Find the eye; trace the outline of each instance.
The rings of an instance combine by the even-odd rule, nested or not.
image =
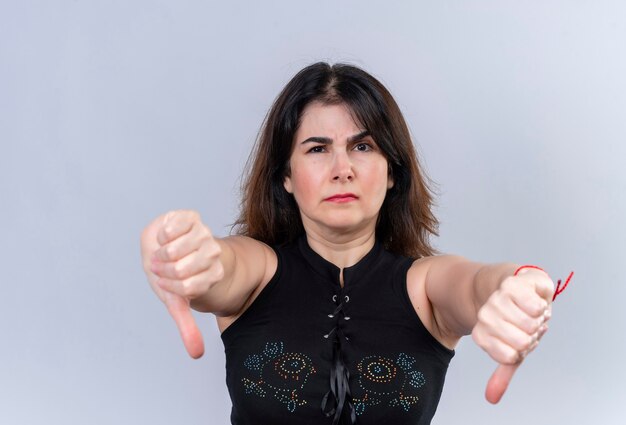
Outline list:
[[[371,145],[367,143],[363,142],[359,142],[361,143],[357,143],[354,147],[354,151],[355,150],[363,152],[371,151],[373,149]]]
[[[323,145],[316,145],[318,146],[314,146],[307,151],[307,153],[323,153],[325,150],[325,146]]]

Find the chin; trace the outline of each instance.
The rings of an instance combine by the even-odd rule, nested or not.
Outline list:
[[[354,214],[354,211],[350,212],[333,211],[327,214],[311,215],[302,214],[302,218],[305,228],[312,226],[315,228],[324,228],[338,234],[342,234],[357,233],[369,228],[375,228],[377,218],[377,214],[370,218],[360,214]]]

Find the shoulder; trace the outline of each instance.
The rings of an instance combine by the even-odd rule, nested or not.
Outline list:
[[[406,281],[408,295],[412,305],[424,326],[438,342],[450,349],[454,349],[460,338],[458,335],[453,334],[445,329],[431,301],[428,296],[426,283],[431,265],[435,262],[448,261],[453,261],[454,256],[432,256],[421,258],[413,261],[407,272]]]

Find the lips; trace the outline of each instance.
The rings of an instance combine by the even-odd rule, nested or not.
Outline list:
[[[337,194],[332,196],[325,199],[325,201],[336,202],[347,202],[355,200],[359,199],[358,198],[357,196],[351,193],[345,193],[341,194]]]

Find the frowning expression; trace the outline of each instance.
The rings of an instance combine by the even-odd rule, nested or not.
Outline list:
[[[378,215],[388,189],[393,186],[393,181],[389,175],[387,160],[368,131],[355,122],[348,107],[342,104],[330,105],[315,102],[308,105],[303,112],[300,126],[296,133],[290,160],[290,172],[284,181],[284,188],[293,195],[298,205],[305,230],[317,232],[347,233],[367,231],[374,231]]]

